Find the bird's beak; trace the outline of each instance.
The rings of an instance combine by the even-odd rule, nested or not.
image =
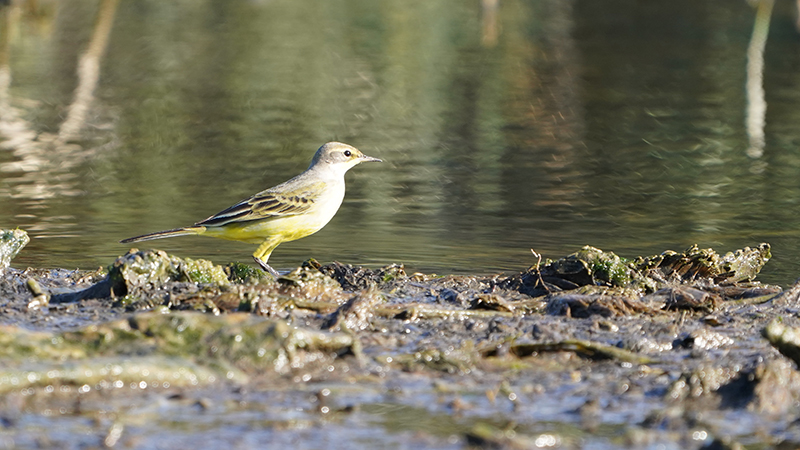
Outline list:
[[[365,155],[362,155],[361,159],[360,157],[360,162],[382,162],[382,160],[381,159]]]

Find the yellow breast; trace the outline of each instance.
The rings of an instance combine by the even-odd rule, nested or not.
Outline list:
[[[210,226],[201,234],[225,239],[253,243],[260,243],[268,239],[278,238],[283,242],[295,240],[308,236],[320,230],[331,220],[338,210],[344,198],[344,183],[327,186],[309,209],[301,213],[292,215],[277,215],[265,217],[261,219],[229,223],[219,226]]]

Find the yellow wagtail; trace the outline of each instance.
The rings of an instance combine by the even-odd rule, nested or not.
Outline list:
[[[345,194],[345,173],[351,168],[362,162],[382,162],[377,158],[367,156],[354,147],[338,142],[329,142],[319,148],[307,170],[286,182],[258,193],[216,214],[191,226],[151,233],[122,240],[122,244],[185,235],[204,235],[226,239],[260,244],[252,256],[260,267],[274,276],[279,275],[267,262],[271,253],[280,243],[299,239],[311,235],[325,226],[339,209]]]

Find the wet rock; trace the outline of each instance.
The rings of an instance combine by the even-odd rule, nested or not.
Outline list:
[[[771,257],[771,249],[768,243],[763,243],[755,248],[746,247],[743,249],[728,253],[721,258],[720,269],[720,273],[714,280],[718,282],[724,279],[727,283],[734,283],[754,280],[763,267]]]
[[[115,289],[121,290],[117,295],[122,295],[139,288],[144,288],[173,281],[178,282],[189,282],[205,284],[228,285],[229,281],[224,269],[206,260],[194,260],[187,258],[183,259],[170,255],[162,251],[140,251],[133,249],[125,255],[117,259],[108,269],[108,277]]]
[[[2,274],[5,268],[9,267],[11,260],[16,257],[19,252],[27,245],[30,240],[26,232],[20,229],[15,229],[13,230],[0,230],[0,274]]]
[[[169,255],[165,252],[157,250],[140,251],[132,248],[127,254],[117,259],[108,269],[108,274],[105,279],[86,289],[77,293],[54,296],[52,301],[56,303],[77,301],[89,298],[121,297],[134,294],[170,282],[186,282],[225,285],[230,283],[224,269],[206,260],[183,259]]]
[[[743,249],[728,253],[721,257],[713,249],[699,249],[695,244],[682,253],[666,251],[659,255],[641,258],[637,258],[633,263],[635,267],[646,275],[664,280],[692,281],[701,278],[709,278],[718,283],[722,282],[733,283],[754,279],[764,265],[771,258],[770,245],[762,242],[757,248],[746,247]]]

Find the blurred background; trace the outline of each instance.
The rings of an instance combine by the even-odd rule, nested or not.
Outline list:
[[[308,257],[374,266],[403,262],[409,271],[484,274],[523,270],[536,261],[529,249],[555,259],[588,244],[628,257],[684,249],[694,243],[724,252],[766,241],[773,246],[773,257],[761,280],[788,286],[800,275],[800,40],[795,2],[695,1],[649,2],[629,0],[256,0],[244,1],[70,0],[0,1],[0,228],[23,227],[33,239],[13,265],[93,269],[110,263],[130,248],[116,241],[138,234],[192,224],[254,193],[302,172],[319,146],[330,139],[346,142],[386,162],[358,167],[347,174],[348,194],[338,216],[315,236],[279,246],[269,262],[279,270],[295,267]],[[186,257],[249,262],[254,245],[197,237],[141,243]]]

